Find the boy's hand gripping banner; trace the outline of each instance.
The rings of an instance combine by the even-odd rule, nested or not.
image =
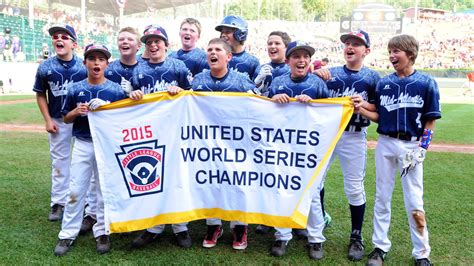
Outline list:
[[[176,96],[171,96],[166,92],[147,95],[140,101],[124,100],[102,107],[99,111],[89,113],[89,118],[99,172],[100,183],[104,200],[106,229],[110,232],[124,232],[144,229],[161,224],[170,224],[208,218],[214,218],[280,227],[304,228],[307,222],[312,196],[319,191],[320,183],[334,148],[351,117],[353,109],[348,98],[314,100],[306,104],[292,100],[289,104],[277,104],[266,98],[243,93],[202,93],[185,91]]]

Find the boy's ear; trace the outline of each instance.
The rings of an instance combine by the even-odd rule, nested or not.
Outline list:
[[[77,48],[77,42],[73,42],[72,46],[72,50],[73,49]]]
[[[371,50],[370,47],[366,47],[366,52],[365,50],[364,56],[368,56],[366,55],[370,54]]]

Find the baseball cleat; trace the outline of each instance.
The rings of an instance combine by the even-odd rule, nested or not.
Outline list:
[[[91,231],[95,223],[97,222],[96,219],[95,219],[88,215],[89,216],[84,217],[83,221],[82,222],[79,234],[81,235],[85,234],[90,231]]]
[[[74,242],[74,240],[70,239],[59,239],[54,251],[54,255],[59,256],[64,256],[70,249]]]
[[[362,260],[365,254],[364,251],[364,247],[363,243],[361,239],[353,238],[351,238],[350,241],[348,249],[348,259],[352,261],[358,261]]]
[[[420,259],[416,259],[415,262],[415,266],[431,266],[433,265],[429,259],[427,258],[424,258]]]
[[[308,247],[309,255],[310,258],[315,260],[319,260],[323,258],[324,256],[324,252],[323,248],[322,243],[309,243]]]
[[[161,234],[152,233],[145,230],[140,236],[133,240],[132,244],[132,248],[141,248],[153,242],[161,236]]]
[[[270,253],[272,256],[279,257],[283,256],[286,252],[288,243],[288,241],[282,240],[276,240],[273,245]]]
[[[375,248],[368,256],[368,261],[366,265],[367,266],[382,266],[385,259],[387,253],[382,250],[378,248]]]
[[[104,254],[110,251],[110,245],[111,247],[110,240],[110,239],[108,235],[102,235],[96,238],[96,249],[99,254]]]
[[[187,230],[185,231],[184,231],[174,234],[176,240],[179,247],[184,248],[190,248],[192,245],[192,240]]]
[[[308,233],[306,229],[293,229],[294,234],[299,238],[302,239],[307,239],[308,237]]]
[[[64,210],[64,206],[63,206],[59,204],[55,204],[51,207],[51,211],[49,214],[48,220],[51,221],[58,221],[62,219]]]
[[[236,225],[233,229],[233,236],[234,238],[232,246],[234,250],[245,250],[247,247],[247,233],[248,227],[244,225]]]
[[[207,228],[207,232],[204,240],[202,246],[206,248],[211,248],[215,246],[216,246],[218,239],[222,236],[223,232],[222,226],[218,225],[208,225]]]
[[[271,227],[264,225],[257,225],[256,229],[255,230],[256,233],[259,234],[265,234],[269,232],[271,228]]]

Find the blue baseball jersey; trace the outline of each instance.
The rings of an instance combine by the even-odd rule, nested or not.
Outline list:
[[[244,50],[243,52],[237,53],[231,53],[234,55],[229,63],[229,68],[230,68],[239,72],[247,74],[249,78],[253,78],[257,68],[260,64],[258,59],[255,56],[251,55]]]
[[[205,70],[197,75],[196,75],[192,83],[192,89],[196,91],[214,91],[237,92],[246,92],[255,88],[255,84],[244,74],[233,70],[229,70],[225,76],[221,78],[216,78],[212,76],[210,70]]]
[[[180,49],[171,53],[168,57],[174,58],[180,60],[184,63],[191,73],[191,77],[193,77],[197,74],[202,72],[205,69],[210,69],[207,60],[207,54],[203,50],[198,48],[194,48],[193,50],[187,51]]]
[[[271,76],[267,76],[264,82],[265,86],[268,87],[271,83],[273,79],[279,76],[284,75],[288,73],[290,73],[290,69],[288,65],[285,63],[278,63],[268,62],[270,63],[263,64],[257,67],[253,77],[254,82],[259,73],[263,65],[268,65],[272,66],[272,74]]]
[[[111,81],[106,79],[104,83],[97,85],[89,84],[87,79],[76,83],[70,86],[67,96],[61,111],[64,116],[68,113],[76,108],[79,103],[87,103],[94,98],[99,98],[106,101],[114,102],[126,98],[126,96],[120,85]],[[87,116],[78,116],[73,123],[73,136],[80,138],[91,138],[90,130]]]
[[[377,85],[376,90],[376,105],[379,116],[377,133],[386,135],[390,134],[403,133],[418,137],[422,135],[424,127],[425,121],[441,118],[440,99],[438,86],[435,80],[428,75],[419,72],[415,70],[413,74],[404,78],[399,78],[395,72],[382,78]]]
[[[329,92],[329,97],[332,98],[343,97],[357,95],[361,95],[364,100],[372,104],[375,104],[375,89],[380,77],[378,73],[366,67],[362,67],[359,71],[353,71],[344,66],[337,66],[329,69],[332,78],[326,82]],[[364,117],[358,114],[353,114],[349,123],[348,126],[365,127],[370,126],[370,121]]]
[[[138,63],[146,62],[149,61],[149,58],[144,58],[143,59],[142,54],[138,55],[136,55],[136,60],[137,58]]]
[[[313,74],[308,74],[303,78],[295,80],[291,78],[291,73],[289,73],[278,77],[273,80],[269,88],[270,92],[268,96],[270,98],[277,94],[281,94],[284,93],[293,98],[299,95],[303,94],[307,95],[313,99],[328,98],[329,94],[326,84],[322,79],[317,76]]]
[[[132,83],[133,71],[137,65],[138,67],[138,62],[135,64],[130,66],[124,64],[119,61],[121,60],[116,60],[112,62],[111,62],[105,71],[105,77],[110,80],[116,83],[121,84],[122,78]]]
[[[145,62],[139,63],[137,67],[134,69],[132,81],[132,86],[134,90],[141,90],[145,94],[163,91],[166,91],[169,86],[177,86],[183,89],[190,89],[191,87],[188,77],[188,70],[186,66],[182,61],[172,58],[167,57],[164,62],[156,64]]]
[[[81,59],[74,55],[72,61],[63,61],[55,56],[43,61],[39,66],[37,70],[33,91],[41,93],[47,93],[49,115],[53,118],[62,118],[61,109],[65,100],[69,86],[74,83],[83,80],[87,77],[87,72]]]

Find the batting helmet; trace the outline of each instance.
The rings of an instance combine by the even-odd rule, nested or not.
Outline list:
[[[224,17],[224,18],[220,24],[215,27],[215,30],[220,31],[222,31],[222,28],[225,27],[236,29],[233,34],[235,40],[240,41],[238,42],[244,41],[247,39],[248,31],[248,26],[247,22],[240,17],[232,15]]]

